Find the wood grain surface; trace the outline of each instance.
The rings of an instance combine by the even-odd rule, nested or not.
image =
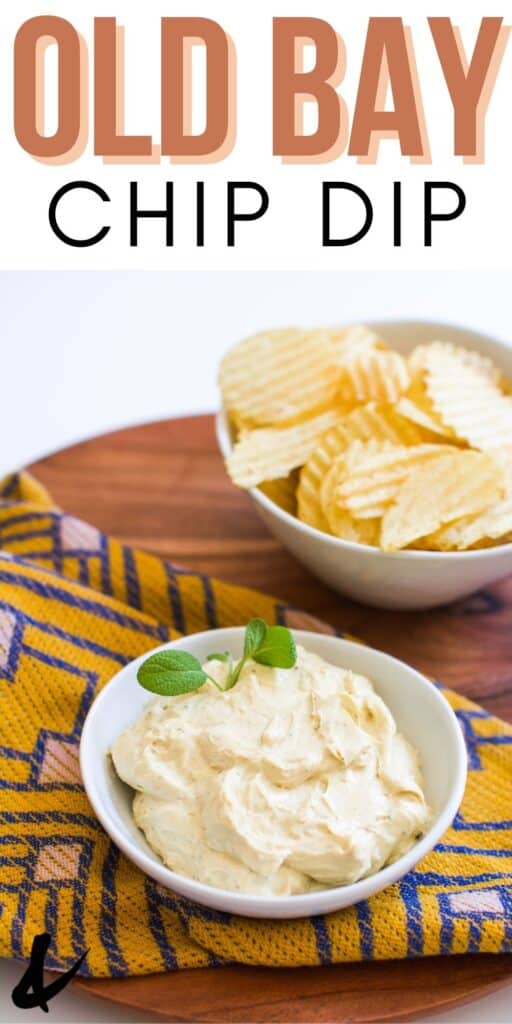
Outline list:
[[[393,612],[369,608],[340,597],[319,583],[272,538],[262,524],[249,496],[233,487],[227,477],[215,441],[212,417],[206,416],[148,424],[96,438],[39,461],[30,469],[50,489],[58,505],[129,544],[139,546],[177,563],[264,590],[361,637],[370,644],[399,657],[481,703],[493,713],[512,721],[512,577],[450,607],[426,612]],[[512,979],[512,958],[508,955],[455,957],[290,970],[257,969],[237,967],[117,980],[76,981],[79,988],[166,1021],[250,1022],[269,1021],[350,1022],[404,1020],[472,1000]]]

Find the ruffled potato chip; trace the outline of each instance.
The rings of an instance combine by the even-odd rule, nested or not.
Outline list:
[[[422,379],[418,376],[412,381],[408,391],[396,402],[395,411],[410,422],[423,429],[431,440],[448,438],[457,444],[457,439],[453,431],[443,423],[440,417],[435,410],[427,393]]]
[[[244,340],[227,352],[220,365],[219,383],[225,408],[233,421],[243,427],[282,426],[305,419],[331,404],[339,388],[340,372],[336,348],[327,331],[307,331],[291,328],[260,333]]]
[[[324,434],[303,467],[300,472],[297,493],[297,513],[299,519],[309,525],[325,532],[329,532],[329,526],[321,505],[320,492],[323,479],[333,462],[346,448],[349,440],[343,418],[339,424]]]
[[[369,348],[355,354],[342,364],[341,395],[345,401],[364,402],[376,401],[394,403],[406,391],[410,383],[410,376],[406,361],[400,353],[385,349]]]
[[[394,444],[411,446],[422,443],[426,438],[425,430],[411,423],[398,412],[396,406],[371,402],[364,405],[358,406],[348,413],[343,423],[349,441],[388,441]]]
[[[473,451],[457,451],[446,455],[446,449],[444,455],[440,455],[413,469],[399,488],[394,501],[383,515],[380,542],[384,551],[391,552],[407,547],[417,540],[431,534],[444,524],[464,516],[480,513],[502,499],[505,489],[504,472],[490,454]]]
[[[299,476],[299,471],[296,469],[287,476],[263,482],[258,489],[282,509],[292,515],[296,515],[297,505],[296,494]]]
[[[344,453],[337,456],[332,463],[323,478],[320,489],[320,502],[323,513],[328,522],[331,514],[330,510],[334,503],[336,490],[339,485],[339,481],[344,477],[346,470],[346,457]]]
[[[297,493],[297,514],[302,521],[326,532],[329,528],[321,503],[320,493],[323,479],[335,459],[344,452],[352,441],[388,441],[397,445],[412,445],[421,443],[425,436],[425,431],[397,414],[392,406],[369,403],[353,410],[341,420],[340,424],[324,435],[301,471]]]
[[[355,518],[379,518],[395,498],[404,481],[414,468],[429,460],[453,451],[452,446],[424,444],[409,447],[380,442],[371,441],[363,443],[356,441],[348,447],[344,457],[343,465],[333,499],[339,508],[347,511]]]
[[[501,371],[491,359],[482,355],[478,351],[470,349],[447,342],[437,340],[429,343],[417,346],[409,355],[408,362],[412,375],[421,377],[428,367],[432,359],[436,360],[445,358],[450,360],[452,364],[469,367],[479,373],[498,386],[500,386],[502,379]]]
[[[384,349],[385,345],[376,333],[365,325],[353,325],[331,332],[331,336],[335,345],[339,360],[342,365],[365,352],[377,349]]]
[[[434,350],[425,360],[425,384],[427,393],[433,407],[443,423],[454,431],[457,436],[474,448],[484,451],[512,445],[512,398],[504,395],[496,383],[478,368],[445,351]]]
[[[320,491],[320,501],[322,512],[328,525],[329,531],[335,536],[352,542],[370,545],[376,545],[378,541],[380,521],[374,519],[356,520],[347,512],[339,508],[335,501],[335,492],[340,478],[344,470],[344,456],[340,455],[334,461],[323,479]]]
[[[423,539],[421,546],[427,549],[446,551],[453,550],[463,550],[491,545],[497,542],[506,542],[512,532],[512,451],[492,453],[504,475],[504,495],[499,501],[477,514],[465,515],[449,523]]]
[[[251,488],[263,483],[287,476],[292,470],[304,464],[315,447],[321,435],[341,421],[342,416],[337,410],[329,410],[303,422],[292,426],[277,428],[262,428],[242,431],[226,461],[228,472],[234,483],[243,488]]]
[[[353,519],[348,513],[344,513],[333,507],[331,511],[330,525],[332,534],[343,540],[364,545],[377,547],[379,545],[380,521],[375,519],[357,520]]]

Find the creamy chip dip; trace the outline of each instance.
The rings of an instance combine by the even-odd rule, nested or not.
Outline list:
[[[133,816],[149,843],[171,869],[207,884],[234,891],[264,895],[285,895],[351,883],[373,873],[408,850],[429,823],[429,811],[422,790],[417,753],[398,732],[391,713],[366,678],[330,664],[299,646],[295,668],[273,669],[247,661],[236,687],[221,693],[210,681],[195,693],[152,700],[136,723],[120,735],[111,749],[118,776],[137,791],[133,803]],[[225,663],[209,661],[207,671],[222,683],[228,670]]]

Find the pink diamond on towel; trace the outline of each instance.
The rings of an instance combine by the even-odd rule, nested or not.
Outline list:
[[[6,610],[0,610],[0,668],[5,669],[8,664],[11,644],[16,624],[16,618],[14,614]]]
[[[49,843],[40,851],[36,864],[34,878],[36,882],[47,882],[77,879],[78,875],[81,847],[80,843],[72,844],[57,844],[53,845]]]
[[[450,895],[450,905],[453,911],[464,916],[464,913],[501,914],[504,910],[503,904],[499,893],[495,890],[471,890]]]
[[[79,761],[79,753],[78,744],[49,738],[46,743],[38,780],[38,784],[65,783],[75,784],[80,782]]]
[[[89,552],[99,552],[101,548],[101,534],[99,530],[85,522],[70,516],[63,516],[60,523],[60,528],[61,546],[64,551],[75,550],[81,550]]]

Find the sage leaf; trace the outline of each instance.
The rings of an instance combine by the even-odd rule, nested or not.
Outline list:
[[[244,659],[253,657],[254,653],[258,650],[263,643],[268,630],[267,624],[260,618],[253,618],[248,623],[245,631],[244,644]]]
[[[146,659],[139,668],[137,674],[137,679],[140,685],[150,692],[164,696],[175,696],[195,691],[205,684],[207,677],[201,666],[199,660],[189,653],[184,651],[170,650],[158,651]]]
[[[272,667],[291,668],[296,664],[297,652],[295,642],[291,633],[286,627],[277,625],[268,627],[262,644],[252,656],[257,663]]]

